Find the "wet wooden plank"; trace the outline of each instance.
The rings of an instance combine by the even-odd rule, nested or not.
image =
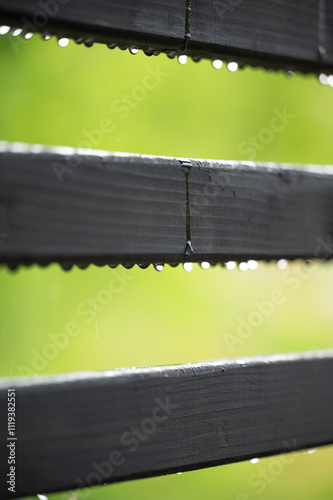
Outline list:
[[[24,27],[28,31],[50,33],[60,37],[71,37],[81,42],[115,44],[124,47],[136,46],[151,53],[155,51],[170,52],[179,55],[185,52],[195,58],[206,57],[213,59],[235,60],[241,64],[260,65],[269,68],[277,68],[316,72],[332,73],[333,69],[333,13],[331,3],[326,0],[265,0],[162,0],[125,0],[121,2],[117,0],[101,0],[97,3],[91,0],[0,0],[0,10],[1,22],[17,27]]]
[[[17,450],[16,457],[16,493],[8,492],[5,480],[0,483],[0,498],[10,498],[62,490],[196,469],[333,443],[333,351],[323,353],[309,353],[232,361],[223,361],[190,365],[126,370],[19,379],[0,382],[0,409],[3,423],[1,427],[0,468],[3,478],[7,472],[8,449],[3,445],[7,437],[6,418],[8,389],[15,389]]]
[[[250,259],[261,260],[331,258],[333,253],[333,172],[331,167],[303,167],[280,165],[182,159],[108,153],[92,151],[78,153],[69,148],[33,153],[27,147],[27,152],[0,152],[0,231],[2,235],[0,247],[0,261],[11,265],[58,262],[65,264],[137,264],[162,263],[246,261]],[[193,253],[188,252],[187,240],[191,241]]]
[[[186,11],[186,0],[121,0],[101,0],[97,2],[92,0],[14,0],[9,2],[5,0],[0,0],[0,12],[2,24],[8,23],[12,26],[25,27],[27,31],[51,33],[56,35],[69,37],[83,41],[106,43],[115,43],[121,46],[136,46],[147,50],[152,45],[157,49],[178,49],[184,40],[185,19]]]
[[[241,64],[242,60],[246,63],[266,65],[270,67],[297,69],[307,70],[332,68],[333,58],[333,42],[332,37],[333,19],[332,10],[327,0],[307,0],[301,1],[268,0],[264,2],[257,0],[237,0],[233,1],[215,0],[197,0],[192,2],[191,27],[191,39],[189,47],[195,53],[199,51],[216,54],[216,57],[226,58],[230,60],[237,59]]]

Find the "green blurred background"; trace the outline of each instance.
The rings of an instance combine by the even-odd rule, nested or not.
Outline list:
[[[0,267],[0,376],[42,373],[43,374],[192,362],[212,359],[328,348],[332,346],[333,305],[332,300],[333,265],[324,264],[307,266],[296,262],[285,270],[278,270],[274,264],[260,264],[257,271],[228,271],[220,267],[203,270],[196,265],[192,272],[166,267],[163,272],[134,268],[127,271],[128,285],[106,305],[98,304],[94,320],[90,321],[78,314],[79,307],[88,307],[89,298],[97,300],[113,274],[120,271],[93,267],[65,272],[55,264],[43,270],[36,267],[13,272]],[[89,49],[71,42],[67,48],[59,48],[55,39],[45,42],[37,35],[30,41],[0,36],[1,71],[0,90],[1,110],[0,139],[50,145],[77,146],[106,119],[113,120],[114,132],[99,135],[92,147],[108,150],[173,156],[247,160],[243,146],[251,137],[260,138],[276,112],[285,110],[294,116],[283,130],[256,151],[256,161],[315,163],[327,164],[332,162],[332,139],[333,89],[319,84],[317,77],[297,75],[291,79],[283,73],[249,68],[232,74],[224,67],[217,71],[209,61],[189,62],[183,66],[163,55],[149,58],[140,53],[136,56],[96,45]],[[263,492],[251,485],[251,476],[270,467],[278,458],[265,459],[256,464],[244,463],[177,475],[112,485],[91,490],[91,499],[200,499],[204,498],[244,500],[257,499],[333,499],[333,447],[327,447],[310,454],[296,454],[292,464],[283,467],[282,472],[266,481]],[[267,300],[274,289],[279,289],[285,298],[245,341],[231,344],[226,341],[227,332],[236,338],[240,320],[247,322],[255,307],[254,302]],[[69,322],[75,322],[81,333],[53,358],[36,363],[36,358],[50,341],[50,335],[64,331]],[[137,89],[151,70],[162,72],[161,82],[141,100],[133,99],[126,118],[114,108],[123,95],[138,96]],[[50,496],[54,500],[69,498],[60,494]],[[84,491],[77,495],[86,498]]]

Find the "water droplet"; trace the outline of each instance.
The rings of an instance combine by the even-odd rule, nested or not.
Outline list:
[[[61,267],[62,267],[64,271],[71,271],[73,267],[73,264],[69,263],[61,263]]]
[[[287,77],[291,79],[293,79],[295,77],[295,73],[291,70],[288,70],[286,73]]]
[[[11,31],[12,36],[16,37],[22,34],[23,30],[20,28],[14,28],[12,32]]]
[[[134,47],[130,47],[132,48],[129,48],[129,52],[133,55],[135,55],[140,51],[136,48]]]
[[[108,44],[107,47],[112,50],[116,48],[117,46],[118,45],[111,43],[113,44]]]
[[[78,263],[77,266],[79,269],[87,269],[89,266],[89,264],[87,263]]]
[[[9,26],[3,25],[1,26],[0,27],[0,35],[4,35],[8,33],[9,32],[11,28]]]
[[[25,34],[24,37],[26,40],[31,39],[34,35],[34,33],[33,32],[29,32]]]
[[[94,42],[91,40],[86,40],[84,43],[84,44],[87,48],[91,48],[92,47]]]
[[[255,464],[259,462],[259,458],[254,458],[249,461],[253,464]]]
[[[173,59],[177,56],[173,53],[168,53],[167,56],[168,58]]]
[[[41,494],[37,494],[37,496],[39,499],[40,500],[48,500],[48,497],[45,495]]]
[[[330,87],[333,87],[333,75],[329,75],[327,79],[327,82]]]
[[[186,55],[182,55],[178,57],[178,61],[181,65],[185,65],[187,61],[187,57]]]
[[[318,450],[315,448],[314,449],[310,449],[306,452],[309,454],[312,454],[316,452]]]
[[[118,264],[108,264],[108,266],[112,269],[116,269],[118,266]]]
[[[201,265],[202,269],[206,269],[205,270],[210,268],[210,263],[208,262],[202,262]]]
[[[232,261],[230,261],[226,263],[225,266],[228,270],[234,270],[236,267],[236,262]]]
[[[237,62],[229,62],[227,66],[228,70],[231,72],[236,72],[238,70],[238,66],[239,67]]]
[[[183,473],[181,472],[177,472],[177,475],[181,475]]]
[[[249,271],[250,270],[256,270],[258,267],[258,262],[254,260],[249,260],[247,263]]]
[[[248,270],[248,266],[247,262],[241,262],[239,265],[239,270],[244,272]]]
[[[222,60],[217,59],[213,61],[212,64],[215,69],[221,69],[223,65],[223,64]]]
[[[288,267],[288,263],[287,260],[283,259],[280,259],[277,263],[277,265],[278,269],[283,270],[287,268]]]
[[[50,40],[52,38],[51,34],[46,33],[42,35],[43,39],[46,41]]]
[[[142,269],[146,269],[151,265],[149,264],[139,264],[139,267]]]
[[[319,75],[319,79],[320,83],[324,85],[328,85],[328,79],[327,75],[322,73],[322,74]]]
[[[191,241],[187,241],[186,243],[185,254],[187,256],[191,256],[193,253],[193,249]]]
[[[69,39],[67,38],[60,38],[58,41],[58,45],[63,48],[67,47],[69,43]]]
[[[184,270],[187,272],[188,272],[192,271],[193,267],[193,263],[187,262],[188,263],[184,263],[183,266]]]
[[[156,270],[157,271],[159,272],[163,271],[164,267],[164,264],[155,264],[154,266]]]
[[[152,49],[148,49],[144,51],[145,55],[149,57],[153,56],[154,52]]]
[[[127,50],[128,46],[126,45],[124,46],[118,46],[120,50],[124,51]]]

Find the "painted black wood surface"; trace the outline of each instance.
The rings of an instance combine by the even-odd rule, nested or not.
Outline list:
[[[0,261],[9,265],[58,262],[65,264],[147,264],[152,263],[215,262],[257,260],[331,258],[333,235],[333,176],[331,167],[312,167],[308,169],[282,165],[208,161],[92,152],[77,154],[73,151],[56,149],[51,152],[0,152]],[[192,254],[186,246],[190,238],[193,249]]]
[[[26,31],[49,33],[62,37],[71,37],[79,42],[115,44],[122,47],[136,47],[147,51],[150,55],[155,51],[171,52],[178,55],[184,52],[195,57],[222,58],[228,60],[236,59],[241,64],[262,65],[266,67],[329,73],[333,71],[333,4],[327,0],[226,0],[114,0],[44,0],[0,0],[0,18],[2,23],[15,27],[24,27]]]
[[[0,499],[68,489],[189,470],[319,446],[333,442],[333,351],[280,356],[237,361],[224,361],[189,365],[38,377],[0,382],[0,415],[7,415],[7,388],[16,389],[16,434],[17,438],[16,493],[9,493],[3,480],[0,484]],[[0,471],[3,478],[8,467],[6,446],[0,446]],[[0,425],[1,442],[6,441],[6,425]]]

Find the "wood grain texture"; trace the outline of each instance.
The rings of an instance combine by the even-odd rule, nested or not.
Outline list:
[[[249,259],[264,260],[310,258],[330,259],[333,253],[333,175],[330,167],[305,169],[287,166],[181,159],[92,152],[87,154],[63,153],[56,152],[22,153],[0,152],[0,233],[7,235],[0,243],[0,262],[25,264],[58,262],[66,264],[136,264],[163,263],[240,261]],[[188,232],[187,221],[190,227],[194,255],[185,255]],[[186,187],[184,165],[189,167],[188,193]],[[190,221],[186,218],[187,194],[189,198]]]
[[[127,47],[134,46],[150,52],[157,51],[171,52],[178,55],[184,52],[196,58],[204,57],[236,60],[241,64],[260,65],[269,68],[279,68],[315,72],[331,73],[333,69],[333,19],[332,4],[327,0],[227,0],[118,0],[41,0],[0,0],[0,16],[3,24],[26,27],[27,31],[48,32],[61,37],[70,37],[80,41],[97,42]]]
[[[0,385],[0,410],[4,424],[7,410],[7,388],[16,389],[17,441],[16,494],[8,493],[4,480],[0,485],[0,499],[75,488],[195,469],[333,443],[333,351],[324,353],[312,353],[243,360],[157,368],[130,369],[115,371],[64,375],[2,381]],[[3,478],[7,469],[6,426],[1,425],[0,470]]]
[[[326,65],[332,68],[333,58],[333,12],[329,1],[321,0],[286,1],[282,0],[237,0],[233,1],[217,0],[193,0],[191,20],[191,39],[189,47],[194,53],[198,50],[214,51],[216,55],[225,54],[229,59],[235,57],[250,61],[255,65],[258,57],[262,59],[269,66],[283,67],[300,68],[311,70],[315,65],[319,69]]]
[[[115,43],[121,46],[136,46],[147,50],[152,45],[157,49],[178,49],[184,41],[186,8],[186,0],[101,0],[97,2],[93,0],[13,0],[0,0],[0,9],[1,19],[15,26],[27,26],[28,31],[45,32],[63,36],[104,43]]]

